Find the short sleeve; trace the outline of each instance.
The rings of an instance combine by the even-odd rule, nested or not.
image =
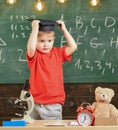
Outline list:
[[[36,58],[37,52],[38,51],[36,51],[34,56],[30,58],[28,55],[27,50],[26,53],[26,59],[28,63],[28,65],[30,68],[33,61],[34,63]]]
[[[72,54],[68,56],[66,55],[66,51],[65,51],[67,47],[68,46],[65,46],[59,49],[62,49],[62,59],[63,63],[65,61],[71,61],[72,57]]]

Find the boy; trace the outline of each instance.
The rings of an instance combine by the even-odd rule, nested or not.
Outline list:
[[[35,104],[35,107],[33,112],[31,115],[32,118],[37,119],[44,119],[48,120],[52,119],[53,120],[58,119],[58,120],[62,119],[62,106],[64,103],[65,99],[65,95],[63,81],[63,72],[62,65],[64,61],[70,61],[72,56],[72,52],[73,54],[77,48],[77,44],[75,42],[73,38],[69,33],[63,21],[59,20],[55,22],[51,21],[41,20],[33,20],[32,23],[32,29],[27,45],[27,57],[28,65],[30,72],[30,80],[29,78],[30,86],[30,90],[29,90],[33,96]],[[55,39],[55,35],[53,27],[57,23],[63,33],[67,41],[68,45],[61,48],[52,47]]]

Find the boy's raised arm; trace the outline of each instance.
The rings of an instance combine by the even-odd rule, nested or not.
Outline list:
[[[66,27],[64,22],[62,20],[58,20],[57,22],[65,37],[67,41],[68,45],[67,49],[66,47],[66,52],[67,56],[71,54],[75,51],[77,50],[77,43],[76,45],[75,41],[71,35],[68,31]]]
[[[41,21],[35,20],[33,20],[32,23],[32,30],[30,36],[28,40],[27,47],[27,51],[28,55],[30,58],[34,56],[36,50],[37,40],[38,35],[39,23]]]

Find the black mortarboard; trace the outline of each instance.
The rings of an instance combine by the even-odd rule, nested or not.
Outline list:
[[[27,20],[32,22],[34,20],[39,20],[40,21],[39,26],[39,31],[54,31],[54,26],[57,24],[56,21],[49,20],[45,20],[35,19],[29,19]]]

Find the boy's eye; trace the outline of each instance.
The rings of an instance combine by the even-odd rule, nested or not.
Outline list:
[[[52,40],[48,40],[48,42],[52,42]]]
[[[40,42],[44,42],[44,40],[40,40]]]

